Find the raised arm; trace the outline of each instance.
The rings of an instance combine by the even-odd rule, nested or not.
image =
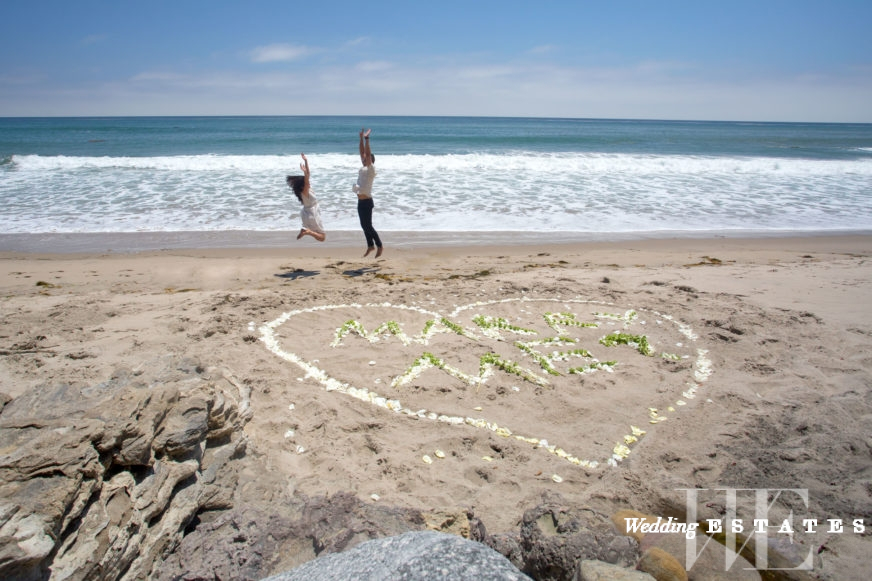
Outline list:
[[[310,184],[310,172],[307,159],[305,154],[301,152],[301,156],[304,162],[300,164],[300,167],[303,172],[305,180],[304,191],[308,196],[308,192]]]
[[[360,136],[359,145],[359,150],[362,164],[365,166],[371,166],[372,161],[369,138],[372,129],[366,129],[368,130],[361,129],[359,136]]]

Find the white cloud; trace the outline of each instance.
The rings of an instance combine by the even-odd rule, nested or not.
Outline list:
[[[180,74],[172,70],[149,70],[130,78],[100,85],[50,86],[44,78],[37,88],[0,82],[0,111],[13,115],[65,114],[74,115],[298,114],[377,115],[487,115],[557,117],[864,122],[872,121],[867,103],[872,101],[872,78],[862,69],[799,76],[773,75],[767,78],[696,66],[692,63],[647,61],[616,68],[563,66],[540,61],[485,64],[467,55],[414,64],[373,59],[339,64],[338,59],[302,64],[299,70],[225,70]],[[313,49],[282,45],[261,46],[263,62],[291,57]]]
[[[272,44],[253,49],[250,54],[252,62],[258,63],[279,62],[284,62],[298,60],[312,51],[305,47],[286,44]]]

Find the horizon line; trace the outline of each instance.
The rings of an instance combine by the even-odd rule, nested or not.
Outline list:
[[[741,120],[715,119],[694,119],[627,117],[581,117],[510,115],[395,115],[373,114],[225,114],[203,115],[179,114],[135,114],[133,115],[20,115],[0,116],[1,120],[22,119],[117,119],[136,118],[149,119],[172,118],[275,118],[279,117],[290,118],[309,118],[328,117],[406,119],[410,118],[431,119],[489,119],[538,120],[589,121],[638,122],[689,123],[726,123],[781,124],[853,125],[872,125],[870,121],[782,121],[745,119]]]

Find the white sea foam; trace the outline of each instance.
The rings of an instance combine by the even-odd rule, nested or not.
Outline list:
[[[425,155],[377,155],[375,226],[381,230],[452,231],[485,230],[604,232],[724,230],[734,229],[793,230],[866,229],[872,227],[872,160],[811,160],[786,158],[568,153],[540,154],[520,151],[503,154]],[[17,155],[0,169],[0,233],[204,230],[289,230],[299,226],[299,204],[285,184],[284,175],[299,172],[299,156],[204,155],[149,157],[90,157]],[[351,190],[359,164],[358,156],[339,154],[309,155],[313,183],[327,230],[357,230],[356,199]]]

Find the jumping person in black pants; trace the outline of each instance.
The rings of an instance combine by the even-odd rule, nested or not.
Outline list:
[[[359,150],[362,164],[362,168],[359,170],[357,183],[353,187],[353,191],[358,195],[358,204],[357,208],[361,226],[366,237],[367,249],[363,257],[368,256],[377,246],[376,258],[381,257],[383,250],[383,246],[378,234],[372,224],[372,215],[374,204],[372,197],[372,188],[376,172],[374,165],[374,156],[371,151],[369,141],[371,129],[361,129],[359,136]]]

